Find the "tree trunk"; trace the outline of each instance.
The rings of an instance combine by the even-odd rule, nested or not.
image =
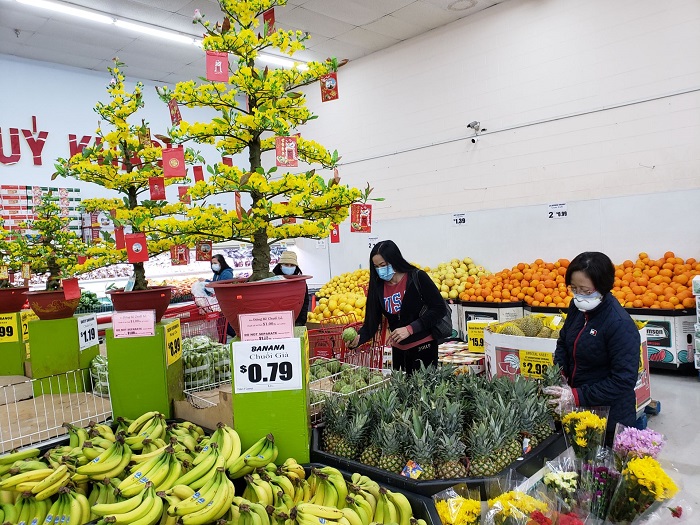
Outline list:
[[[250,281],[257,281],[266,278],[270,276],[270,247],[268,243],[267,231],[263,228],[255,232],[253,236],[253,248],[252,253],[253,259],[252,266],[253,272]],[[250,173],[254,172],[259,167],[261,167],[261,152],[260,137],[255,137],[249,145],[249,151]],[[258,201],[262,197],[255,192],[251,192],[252,206],[255,207]]]
[[[57,290],[61,288],[60,275],[61,269],[54,259],[50,258],[47,262],[47,266],[49,273],[46,284],[46,290]]]
[[[135,281],[133,290],[147,290],[147,280],[145,276],[145,270],[144,263],[132,263]],[[137,195],[135,187],[130,187],[128,191],[129,209],[135,209],[138,205]],[[136,234],[137,229],[132,227],[132,231]]]

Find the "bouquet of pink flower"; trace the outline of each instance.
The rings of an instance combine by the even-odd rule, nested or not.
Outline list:
[[[622,469],[630,459],[635,458],[650,457],[656,459],[665,443],[664,436],[656,431],[649,429],[640,430],[632,427],[625,427],[618,424],[613,444],[613,450],[616,456],[618,469]]]

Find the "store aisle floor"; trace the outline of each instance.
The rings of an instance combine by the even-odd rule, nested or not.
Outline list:
[[[675,371],[651,371],[651,386],[652,398],[661,402],[661,412],[657,415],[649,416],[648,426],[666,436],[667,443],[661,454],[661,460],[672,464],[676,471],[669,472],[681,485],[685,496],[693,507],[694,515],[698,519],[693,523],[700,523],[700,384],[697,374],[691,375],[681,374]]]

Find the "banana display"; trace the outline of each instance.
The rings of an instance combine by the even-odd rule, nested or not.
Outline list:
[[[403,494],[382,488],[368,477],[355,474],[347,482],[340,471],[331,467],[313,468],[310,474],[292,458],[277,466],[278,449],[272,434],[263,436],[246,450],[242,449],[240,438],[234,429],[220,422],[211,436],[190,422],[166,423],[163,414],[149,412],[134,420],[117,418],[114,429],[109,425],[91,423],[86,429],[66,424],[70,444],[52,449],[40,457],[39,449],[29,448],[0,456],[0,525],[81,525],[92,521],[98,524],[171,525],[366,525],[374,524],[427,525],[423,520],[414,520],[409,502]],[[240,496],[235,493],[234,480],[243,490]]]

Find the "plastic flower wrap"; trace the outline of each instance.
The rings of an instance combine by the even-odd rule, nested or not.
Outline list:
[[[594,517],[602,520],[606,517],[612,496],[617,486],[620,475],[614,466],[614,458],[608,449],[604,449],[594,460],[582,462],[581,467],[579,488],[577,496],[577,502],[580,514],[588,513]]]
[[[609,407],[577,409],[567,414],[562,417],[562,425],[569,444],[573,449],[577,458],[585,459],[592,459],[596,455],[597,449],[603,445],[606,429],[608,417]]]
[[[551,513],[550,504],[544,495],[540,493],[535,497],[520,491],[513,490],[504,493],[497,497],[488,500],[489,509],[484,520],[484,525],[535,525],[539,523],[550,525],[554,522],[548,517]]]
[[[632,458],[622,472],[619,483],[611,501],[608,517],[609,522],[615,524],[624,524],[631,523],[645,512],[656,502],[663,502],[672,498],[677,493],[678,488],[674,481],[668,476],[656,459],[648,456],[641,458]]]
[[[616,430],[616,434],[613,443],[613,450],[618,461],[617,465],[619,469],[622,469],[630,459],[648,456],[656,459],[665,443],[664,436],[656,431],[649,429],[640,430],[632,427],[628,427],[618,424]]]
[[[464,485],[459,485],[454,487],[447,489],[433,496],[437,512],[443,525],[476,525],[481,523],[481,502],[479,489],[469,489]]]

